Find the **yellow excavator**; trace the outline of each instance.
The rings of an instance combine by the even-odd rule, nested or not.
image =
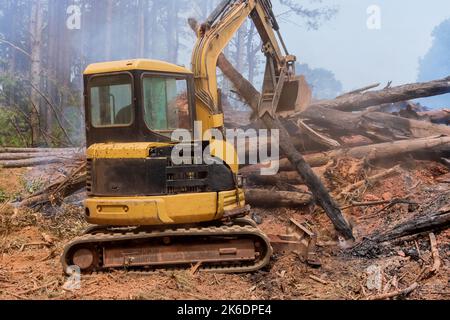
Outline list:
[[[280,34],[270,0],[226,0],[221,2],[203,25],[197,31],[198,38],[192,56],[192,71],[183,67],[160,61],[144,59],[98,63],[88,66],[84,73],[87,143],[87,198],[85,202],[86,220],[94,226],[67,245],[61,258],[64,271],[74,266],[86,273],[122,268],[146,270],[188,267],[198,263],[201,270],[220,272],[251,272],[266,266],[270,260],[272,248],[268,237],[260,231],[252,220],[245,218],[251,210],[245,203],[242,180],[238,172],[238,162],[227,163],[225,159],[230,159],[229,150],[233,152],[231,159],[236,160],[235,149],[222,140],[210,140],[174,141],[171,137],[174,130],[181,129],[194,133],[194,120],[202,123],[201,137],[210,129],[224,129],[224,118],[216,74],[218,56],[249,16],[253,21],[262,39],[262,50],[267,59],[259,115],[272,114],[295,107],[298,96],[298,83],[295,79],[295,57],[288,54]],[[175,164],[171,156],[174,148],[182,143],[202,150],[211,161],[193,161],[189,164]],[[194,153],[182,156],[194,158]]]

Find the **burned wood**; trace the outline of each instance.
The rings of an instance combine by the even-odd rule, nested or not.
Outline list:
[[[366,207],[383,205],[390,204],[398,204],[402,203],[407,204],[418,204],[406,199],[395,199],[391,200],[387,200],[371,201],[365,202],[351,201],[349,205],[345,206],[340,209],[343,210],[355,207]]]
[[[379,243],[393,240],[407,236],[436,230],[441,230],[450,227],[450,209],[449,211],[429,215],[420,217],[415,217],[407,221],[396,226],[392,229],[384,233],[371,237],[372,240]]]

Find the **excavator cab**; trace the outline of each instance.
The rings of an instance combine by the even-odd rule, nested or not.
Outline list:
[[[170,142],[171,134],[176,129],[192,130],[195,117],[193,78],[192,72],[185,68],[164,62],[151,60],[129,60],[94,64],[89,66],[84,73],[85,87],[87,142],[88,147],[96,143],[121,142]]]

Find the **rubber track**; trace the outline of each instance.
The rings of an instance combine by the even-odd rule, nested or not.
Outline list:
[[[263,246],[265,246],[261,252],[266,254],[263,257],[257,260],[254,264],[229,266],[200,266],[199,271],[223,273],[244,273],[256,271],[266,266],[270,261],[271,256],[273,252],[269,238],[258,229],[251,226],[235,226],[231,226],[196,228],[183,228],[171,230],[157,231],[148,231],[120,233],[101,233],[93,235],[88,234],[80,237],[71,242],[65,248],[61,260],[65,272],[68,268],[67,259],[67,255],[71,248],[80,244],[99,245],[106,243],[110,244],[115,242],[139,240],[155,238],[187,236],[243,236],[253,236],[260,239]],[[157,270],[178,270],[182,269],[179,265],[169,266],[149,266],[143,267],[133,267],[132,270],[143,269],[148,267],[153,268],[149,272]],[[121,268],[102,268],[93,272],[101,272],[114,269],[117,270]]]

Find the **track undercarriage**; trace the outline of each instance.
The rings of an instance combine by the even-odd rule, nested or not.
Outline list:
[[[90,229],[82,236],[76,239],[66,246],[62,258],[62,264],[67,273],[70,266],[78,266],[82,273],[102,272],[116,269],[145,270],[180,268],[190,267],[199,263],[199,270],[228,273],[249,272],[259,270],[268,264],[272,253],[272,249],[268,237],[261,232],[251,220],[243,219],[237,219],[228,224],[219,223],[201,226],[184,226],[161,229],[146,229],[141,227],[131,228],[118,228],[96,227]]]

